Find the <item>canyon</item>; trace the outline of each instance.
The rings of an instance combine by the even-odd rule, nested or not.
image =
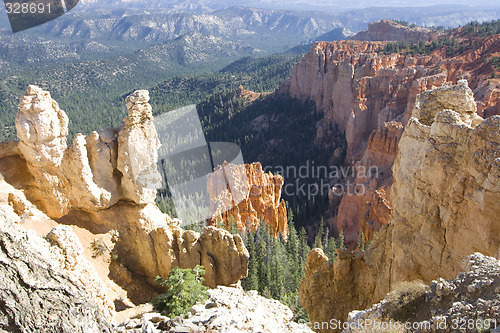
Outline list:
[[[347,249],[338,249],[334,263],[318,248],[310,252],[300,290],[301,303],[307,311],[313,325],[337,320],[345,321],[351,311],[365,309],[385,298],[387,294],[401,283],[409,281],[422,281],[427,284],[438,278],[452,279],[463,269],[462,260],[476,251],[488,256],[496,256],[500,244],[498,219],[500,215],[498,167],[499,99],[500,86],[491,62],[500,50],[499,35],[482,37],[466,36],[461,28],[442,33],[424,29],[408,28],[389,21],[371,23],[368,31],[362,32],[347,41],[315,43],[307,55],[293,69],[291,78],[281,85],[279,92],[305,100],[312,100],[324,116],[318,124],[315,144],[322,147],[336,147],[330,162],[355,168],[355,174],[339,180],[351,189],[338,198],[334,187],[331,191],[327,225],[338,234],[343,231]],[[416,53],[387,51],[387,44],[397,41],[408,43],[406,37],[421,43],[455,38],[462,51],[453,52],[447,47]],[[346,144],[338,140],[337,130],[344,134]],[[317,332],[337,331],[320,325]],[[362,241],[371,244],[367,250],[359,247]],[[355,190],[358,186],[366,190],[359,194]],[[377,171],[365,173],[373,168]]]
[[[321,212],[334,236],[344,233],[346,247],[339,246],[332,254],[317,247],[309,253],[298,293],[312,324],[340,320],[396,319],[393,314],[405,308],[388,309],[395,292],[405,283],[419,290],[419,306],[410,320],[452,320],[458,316],[472,318],[489,313],[498,316],[498,279],[500,247],[500,132],[499,85],[492,59],[500,53],[500,36],[465,36],[461,28],[445,32],[401,25],[387,20],[371,23],[369,29],[341,42],[316,42],[275,94],[256,93],[239,86],[235,93],[245,107],[277,95],[314,103],[323,119],[307,118],[315,127],[314,144],[319,150],[333,151],[329,164],[355,171],[329,181],[347,188],[340,196],[331,188],[327,212]],[[238,231],[252,231],[265,224],[276,240],[287,239],[289,212],[281,196],[286,178],[266,171],[259,162],[244,164],[223,163],[205,176],[211,217],[200,231],[182,229],[180,220],[161,212],[155,201],[163,180],[158,168],[160,141],[148,90],[135,90],[125,98],[127,115],[119,127],[75,135],[68,148],[69,118],[49,92],[31,84],[20,100],[15,123],[18,141],[0,143],[0,295],[9,301],[0,304],[0,330],[49,330],[55,327],[70,331],[84,330],[133,332],[137,329],[154,332],[170,329],[185,331],[223,331],[236,327],[243,331],[272,331],[310,332],[309,327],[292,322],[295,315],[286,305],[257,295],[257,291],[243,292],[240,282],[249,273],[249,254]],[[203,264],[205,284],[211,288],[208,301],[191,307],[189,318],[169,318],[153,312],[148,302],[161,291],[154,278],[167,276],[173,267],[190,268]],[[386,47],[397,40],[425,45],[444,39],[457,40],[457,49],[450,51],[450,45],[411,52],[406,49],[393,52]],[[258,130],[282,119],[276,116],[270,112],[247,120]],[[304,259],[309,249],[304,235],[303,247]],[[319,327],[318,332],[335,331]]]
[[[354,247],[362,230],[369,242],[382,225],[387,224],[392,210],[391,186],[393,179],[391,168],[396,157],[398,144],[416,101],[417,95],[427,90],[455,83],[465,78],[473,91],[479,116],[486,118],[500,113],[499,104],[500,89],[498,79],[491,79],[494,70],[488,60],[500,51],[500,38],[495,35],[468,40],[460,34],[460,28],[443,34],[420,28],[408,28],[390,21],[379,21],[369,25],[369,29],[354,36],[349,41],[327,42],[317,42],[300,62],[293,68],[292,76],[281,85],[280,92],[298,98],[312,100],[324,116],[318,125],[315,142],[319,147],[337,146],[331,161],[351,167],[374,167],[379,170],[372,175],[355,174],[342,180],[345,185],[348,181],[351,187],[362,186],[366,190],[360,195],[343,194],[340,198],[334,193],[330,193],[330,208],[326,218],[330,229],[338,232],[343,230],[347,243]],[[462,52],[455,55],[448,55],[444,46],[426,54],[387,53],[382,50],[388,41],[359,41],[355,39],[381,40],[388,38],[399,40],[410,36],[424,41],[439,38],[456,38],[469,46]],[[336,138],[337,128],[346,139],[346,146]],[[339,160],[338,156],[346,156]]]

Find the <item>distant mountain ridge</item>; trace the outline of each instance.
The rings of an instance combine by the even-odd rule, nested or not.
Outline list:
[[[368,29],[360,32],[350,38],[351,40],[370,41],[396,41],[417,42],[421,41],[428,42],[436,39],[443,34],[433,30],[420,27],[410,27],[399,24],[399,23],[388,20],[380,20],[382,21],[373,22],[368,25]]]

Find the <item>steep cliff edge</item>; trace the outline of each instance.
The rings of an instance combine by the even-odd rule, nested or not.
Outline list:
[[[420,54],[382,51],[387,42],[354,40],[334,42],[317,42],[303,59],[293,69],[291,78],[283,83],[279,90],[294,97],[313,100],[325,116],[318,125],[315,143],[321,147],[331,146],[338,147],[331,163],[339,163],[338,156],[345,155],[343,166],[356,168],[360,165],[380,168],[371,178],[355,174],[340,181],[342,185],[354,184],[367,190],[357,195],[331,193],[328,223],[337,230],[343,229],[348,243],[352,245],[358,240],[358,231],[363,230],[370,236],[388,221],[392,206],[389,195],[393,177],[387,167],[395,157],[395,147],[408,120],[418,94],[443,85],[456,83],[459,79],[466,79],[474,93],[479,115],[487,117],[500,113],[498,106],[500,86],[498,80],[491,78],[493,71],[489,60],[500,51],[500,35],[479,38],[458,36],[458,32],[450,32],[445,38],[460,40],[462,51],[450,55],[445,46]],[[335,129],[339,129],[344,135],[347,145],[345,150],[337,138]],[[372,32],[387,23],[381,22],[372,25]],[[412,29],[401,26],[406,32]]]
[[[300,291],[301,302],[308,312],[313,322],[328,321],[332,318],[345,320],[349,311],[356,309],[363,309],[382,299],[397,282],[419,279],[427,283],[440,277],[451,279],[459,273],[462,259],[476,251],[491,256],[497,254],[500,244],[500,204],[500,165],[498,160],[500,152],[500,116],[494,116],[484,120],[477,115],[472,91],[467,86],[467,81],[460,81],[457,85],[440,87],[421,94],[400,140],[393,170],[395,183],[392,187],[393,212],[388,224],[381,228],[369,250],[365,252],[341,251],[333,265],[319,249],[313,250],[309,255],[306,267],[306,275],[301,284]]]

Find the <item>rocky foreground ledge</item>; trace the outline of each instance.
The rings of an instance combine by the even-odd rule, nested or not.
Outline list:
[[[191,314],[186,320],[179,317],[169,318],[158,313],[146,313],[139,319],[128,320],[120,324],[115,331],[119,333],[126,333],[145,332],[149,333],[166,332],[187,332],[191,333],[206,332],[252,332],[273,333],[277,332],[284,333],[305,333],[314,332],[306,325],[297,323],[292,321],[293,313],[288,307],[277,301],[257,295],[256,291],[245,292],[238,288],[220,286],[215,289],[209,290],[209,297],[206,302],[197,304],[190,309]]]
[[[449,332],[453,331],[472,332],[497,332],[500,328],[500,260],[475,253],[465,260],[464,273],[460,273],[455,279],[447,281],[441,278],[432,282],[426,291],[410,302],[401,302],[397,305],[394,293],[387,296],[383,301],[364,311],[354,311],[349,314],[349,321],[345,324],[350,327],[342,332],[349,333],[366,332],[367,323],[396,321],[396,317],[411,313],[412,327],[421,327],[420,332]]]
[[[0,332],[112,332],[112,327],[102,308],[98,306],[87,290],[80,284],[76,284],[74,280],[66,275],[56,264],[57,254],[48,242],[37,236],[32,232],[27,232],[16,227],[9,217],[9,213],[0,207]]]

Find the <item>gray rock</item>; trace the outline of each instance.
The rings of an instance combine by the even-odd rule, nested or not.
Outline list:
[[[141,324],[140,320],[138,319],[132,319],[127,323],[125,327],[128,329],[130,329],[139,328]]]
[[[161,331],[157,330],[152,322],[148,322],[142,325],[142,333],[156,333]]]
[[[500,287],[500,261],[492,257],[488,257],[476,252],[466,258],[465,273],[458,274],[456,279],[450,280],[439,279],[431,282],[430,291],[426,294],[425,301],[418,303],[413,303],[414,318],[422,318],[415,322],[422,327],[427,327],[426,332],[452,332],[453,327],[466,327],[468,332],[483,331],[500,327],[498,319],[500,315],[500,295],[498,291]],[[385,305],[385,300],[364,311],[354,311],[349,314],[349,327],[354,327],[360,322],[371,323],[375,320],[392,320],[391,314]],[[343,331],[345,333],[352,333],[365,332],[361,329],[351,328]],[[401,303],[400,307],[404,309],[405,305]]]
[[[0,209],[0,331],[23,332],[111,332],[111,325],[105,318],[101,311],[83,288],[74,284],[71,280],[48,261],[47,254],[43,252],[43,240],[16,227],[8,220],[4,213]]]

